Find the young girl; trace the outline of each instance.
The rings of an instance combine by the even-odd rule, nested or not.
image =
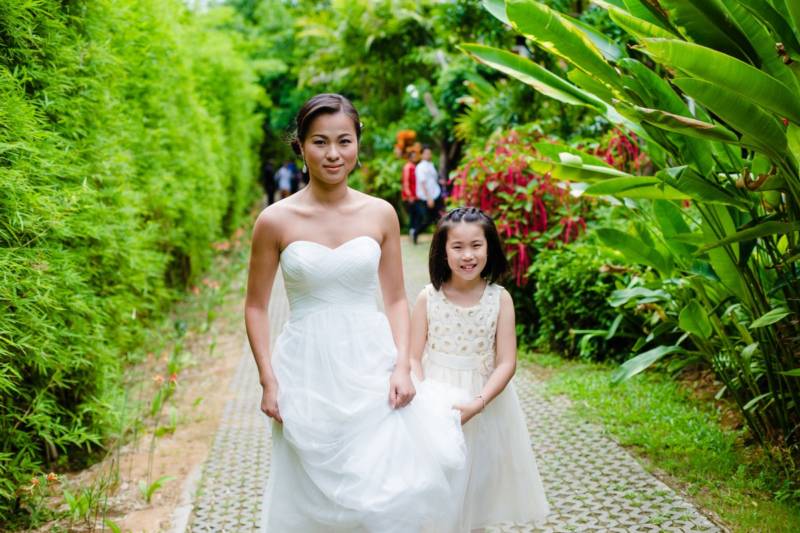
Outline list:
[[[465,533],[503,522],[523,523],[543,520],[549,510],[531,446],[525,420],[518,398],[510,381],[516,370],[516,340],[513,302],[508,292],[494,282],[509,268],[494,223],[485,213],[475,207],[461,207],[448,212],[438,224],[430,249],[429,268],[431,282],[420,294],[413,310],[410,353],[412,370],[419,379],[430,379],[454,385],[467,394],[471,401],[454,406],[460,410],[468,452],[467,468],[460,483],[463,501],[453,531]]]

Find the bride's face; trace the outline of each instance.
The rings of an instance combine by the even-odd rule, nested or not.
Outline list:
[[[304,159],[311,178],[330,184],[337,183],[345,179],[355,166],[358,154],[358,142],[354,123],[352,119],[342,112],[330,114],[322,114],[315,118],[309,128],[308,133],[302,144]]]

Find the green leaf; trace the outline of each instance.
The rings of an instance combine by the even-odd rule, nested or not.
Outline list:
[[[800,123],[800,99],[785,85],[778,80],[755,67],[724,53],[693,43],[669,39],[644,39],[645,52],[660,61],[700,79],[739,95],[743,98],[794,122]]]
[[[704,178],[690,167],[672,167],[658,172],[657,176],[673,187],[687,194],[694,200],[709,204],[718,204],[734,206],[741,209],[748,209],[751,204],[746,200],[734,195],[717,184]]]
[[[730,14],[718,0],[659,0],[661,5],[665,8],[670,21],[682,31],[690,40],[733,56],[758,64],[758,57],[747,38],[731,18]]]
[[[741,143],[770,155],[775,159],[781,159],[787,151],[787,139],[782,127],[776,119],[756,105],[742,99],[741,95],[714,84],[702,80],[690,78],[677,78],[673,83],[712,111],[742,133]]]
[[[558,56],[589,74],[595,76],[608,85],[619,87],[619,77],[615,70],[607,63],[602,54],[587,36],[575,25],[566,18],[554,10],[533,0],[506,0],[506,12],[514,27],[521,33],[538,44],[542,48]]]
[[[725,238],[712,243],[709,243],[700,248],[697,253],[703,253],[713,248],[739,242],[762,238],[770,235],[785,234],[800,230],[800,221],[790,223],[774,221],[767,221],[746,229],[737,232]]]
[[[693,299],[682,309],[679,315],[679,325],[681,329],[701,338],[707,340],[710,336],[712,332],[712,326],[705,309],[701,306],[697,300]]]
[[[578,69],[571,69],[567,74],[568,79],[577,86],[601,99],[605,102],[612,102],[614,98],[614,95],[609,87],[583,71]]]
[[[166,475],[159,478],[148,485],[143,479],[139,481],[138,487],[142,496],[146,503],[150,503],[152,497],[157,491],[161,489],[164,484],[174,479],[174,476],[166,476]]]
[[[785,6],[792,20],[792,26],[795,30],[795,35],[800,38],[800,3],[795,0],[785,0]]]
[[[479,62],[498,70],[529,85],[546,96],[564,103],[589,107],[600,113],[605,113],[607,105],[592,94],[586,92],[537,64],[519,55],[503,50],[478,44],[462,44],[460,48]]]
[[[745,404],[742,408],[745,411],[749,411],[753,409],[758,403],[764,399],[772,396],[772,392],[767,392],[755,397]]]
[[[707,251],[709,260],[714,271],[724,287],[740,299],[746,301],[748,297],[744,288],[743,279],[738,263],[740,255],[738,243],[731,243],[725,246],[711,249]],[[722,236],[735,233],[736,228],[728,208],[722,205],[709,203],[703,206],[705,214],[700,227],[707,243],[718,239]],[[716,221],[715,226],[711,226],[710,220]]]
[[[644,121],[666,130],[702,139],[709,139],[731,143],[738,143],[739,139],[733,132],[721,126],[698,120],[694,118],[679,115],[665,111],[637,106],[632,108],[640,120]]]
[[[503,0],[482,0],[483,7],[496,18],[505,24],[510,26],[511,24],[506,14],[505,1]]]
[[[760,69],[782,82],[795,93],[800,94],[800,81],[795,75],[791,66],[787,67],[782,58],[777,52],[776,45],[783,40],[771,31],[769,26],[757,18],[754,14],[739,3],[731,2],[725,6],[748,37],[748,39],[758,54],[761,61]],[[790,52],[794,58],[799,56],[794,52]]]
[[[575,25],[596,47],[607,61],[615,62],[625,56],[624,52],[615,42],[593,27],[579,20],[562,13],[561,17]]]
[[[542,174],[549,173],[555,178],[559,180],[589,182],[622,176],[630,177],[630,175],[610,167],[603,167],[592,165],[583,165],[564,163],[559,163],[529,158],[525,159],[531,169]]]
[[[777,307],[764,314],[750,324],[749,328],[752,329],[768,326],[781,320],[792,313],[786,307]]]
[[[786,136],[787,134],[788,147],[795,160],[796,161],[800,162],[800,126],[790,123],[787,129]]]
[[[638,18],[659,26],[676,34],[680,32],[674,27],[669,20],[668,14],[661,9],[656,8],[647,2],[647,0],[623,0],[625,7],[630,14]]]
[[[689,196],[666,184],[661,180],[655,177],[636,176],[611,178],[592,184],[583,193],[590,196],[614,196],[635,199],[655,199],[670,200],[689,199]]]
[[[672,253],[684,257],[690,257],[696,248],[675,238],[680,235],[691,235],[691,229],[683,218],[682,209],[672,201],[656,200],[653,203],[653,213],[663,236],[666,244]]]
[[[639,18],[624,10],[602,1],[596,0],[593,2],[608,10],[609,18],[628,33],[636,37],[640,40],[644,38],[675,38],[676,35],[649,21]]]
[[[648,247],[640,240],[629,234],[613,228],[599,228],[596,233],[606,245],[622,253],[626,260],[632,263],[648,265],[655,269],[661,276],[666,277],[671,273],[672,266],[669,260],[661,255],[656,249]]]
[[[643,371],[664,357],[671,354],[684,352],[684,349],[678,346],[659,346],[634,357],[624,362],[612,375],[611,382],[615,385],[627,380]]]
[[[783,371],[778,373],[780,374],[792,377],[800,377],[800,368],[796,368],[788,371]]]
[[[671,299],[670,294],[660,288],[655,290],[644,287],[631,287],[633,288],[620,289],[613,291],[610,297],[608,298],[608,302],[611,307],[619,307],[628,303],[632,300],[637,304],[660,302],[665,302]]]
[[[585,164],[602,167],[613,168],[602,159],[565,144],[556,142],[537,142],[532,145],[538,151],[540,155],[549,158],[554,161],[561,161],[561,153],[567,153],[579,157],[582,165]]]
[[[662,234],[666,237],[672,237],[677,235],[690,233],[691,230],[684,218],[682,208],[677,205],[673,202],[665,201],[655,201],[653,204],[653,210],[655,217],[659,224]]]

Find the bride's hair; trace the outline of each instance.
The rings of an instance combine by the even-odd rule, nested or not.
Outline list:
[[[499,234],[493,220],[479,208],[467,206],[453,209],[443,216],[438,223],[432,240],[429,255],[429,273],[431,282],[435,289],[439,290],[444,282],[448,281],[452,274],[447,262],[446,246],[449,229],[459,223],[475,223],[481,226],[487,242],[487,262],[480,275],[490,283],[495,282],[505,274],[509,267],[508,261],[504,253]]]
[[[301,154],[300,147],[308,133],[310,126],[315,118],[322,114],[344,113],[353,121],[357,138],[360,142],[362,126],[358,112],[350,101],[345,97],[339,94],[323,93],[314,96],[305,102],[298,112],[295,121],[295,129],[290,138],[292,148],[297,155]]]

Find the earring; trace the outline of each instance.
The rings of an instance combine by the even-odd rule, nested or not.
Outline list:
[[[302,173],[305,174],[307,173],[307,167],[305,161],[304,159],[302,169]]]
[[[362,166],[360,160],[358,156],[357,157],[357,167],[361,168],[360,167]]]

